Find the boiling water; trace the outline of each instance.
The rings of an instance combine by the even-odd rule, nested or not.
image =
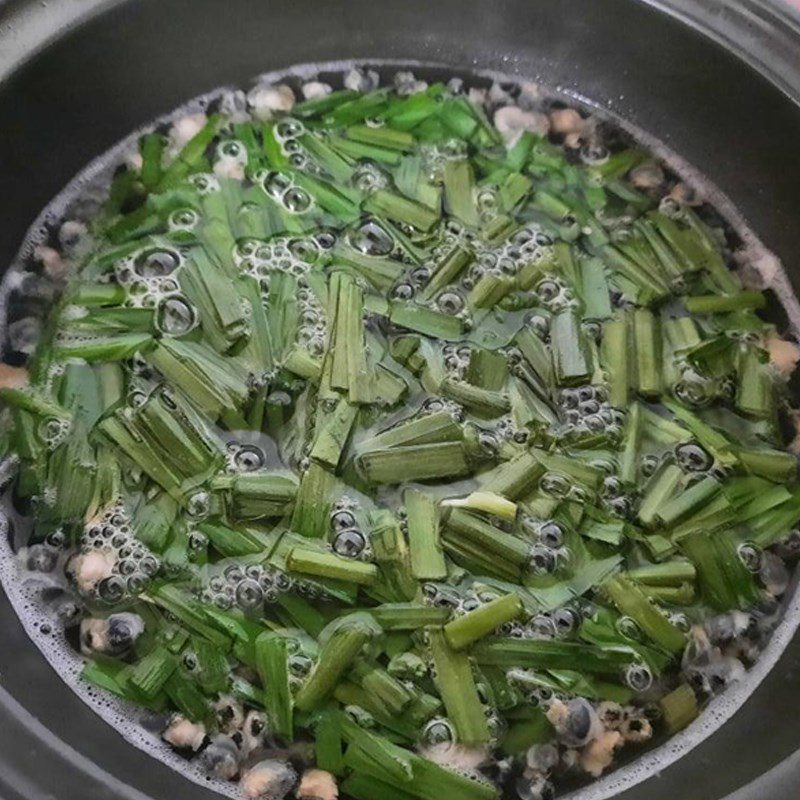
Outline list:
[[[65,638],[63,624],[76,612],[61,562],[49,571],[42,571],[38,560],[51,557],[44,551],[25,547],[29,525],[9,504],[0,522],[0,581],[30,637],[65,682],[92,708],[131,743],[184,774],[189,779],[231,797],[241,796],[235,784],[208,777],[197,765],[176,755],[143,719],[141,710],[104,694],[79,678],[83,662]],[[784,614],[769,643],[745,679],[711,701],[698,719],[682,733],[579,791],[582,797],[601,800],[653,774],[691,749],[729,718],[772,668],[800,622],[800,600],[794,584],[784,598]],[[35,319],[27,318],[6,326],[6,300],[12,292],[19,294],[44,287],[31,286],[22,266],[37,245],[46,241],[51,228],[70,215],[75,206],[91,207],[100,201],[116,164],[134,154],[141,131],[136,131],[85,169],[42,213],[28,233],[17,260],[5,276],[0,301],[0,328],[4,330],[7,349],[30,353],[40,332]],[[636,129],[582,97],[569,96],[569,102],[587,107],[594,115],[608,117],[640,141],[721,213],[743,242],[747,262],[755,268],[753,279],[762,288],[771,288],[784,306],[794,335],[800,332],[800,307],[779,261],[762,245],[730,201],[691,167],[651,136]],[[170,264],[154,263],[145,266],[130,264],[129,279],[142,285],[142,304],[156,303],[162,282],[169,280]],[[353,63],[303,65],[259,77],[259,83],[271,84],[288,81],[295,84],[314,79],[319,72],[344,74],[353,68]],[[159,307],[159,324],[164,331],[183,332],[194,325],[191,309],[173,301]],[[222,96],[231,102],[233,90],[216,90],[187,104],[158,122],[167,122],[200,111]],[[241,448],[232,457],[247,465],[265,451],[268,461],[275,461],[274,447],[261,439],[253,449]],[[355,244],[377,254],[382,245],[378,231],[362,230],[364,241]],[[495,82],[495,91],[514,80],[494,73],[475,73],[482,86]],[[152,566],[144,549],[134,560],[134,572],[146,576]],[[117,536],[127,537],[124,518],[115,522]],[[415,69],[422,75],[426,68],[417,64],[402,64],[403,69]],[[316,343],[315,332],[309,331],[308,344],[312,351]],[[191,225],[190,219],[174,219],[174,226]],[[291,270],[295,263],[287,250],[286,267]],[[543,97],[558,97],[558,91],[541,91]],[[8,485],[8,477],[0,474],[0,487]],[[283,247],[283,242],[275,241],[269,245],[274,249]],[[301,194],[293,202],[306,202]]]

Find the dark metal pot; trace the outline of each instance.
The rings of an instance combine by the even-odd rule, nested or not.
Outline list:
[[[730,197],[761,238],[785,263],[795,288],[800,288],[800,31],[800,18],[781,5],[753,0],[467,0],[167,0],[0,0],[0,264],[8,264],[35,215],[83,165],[136,127],[200,93],[225,83],[243,83],[254,74],[296,63],[349,59],[412,59],[460,68],[483,68],[532,78],[580,95],[650,131],[701,170]],[[195,785],[124,741],[60,682],[26,636],[7,600],[0,600],[0,800],[118,800],[211,799],[219,796]],[[800,690],[800,638],[794,637],[770,673],[731,720],[675,763],[637,785],[619,786],[621,799],[743,800],[796,798],[800,789],[800,730],[796,720]]]

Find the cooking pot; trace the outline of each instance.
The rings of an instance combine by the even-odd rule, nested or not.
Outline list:
[[[800,17],[782,4],[749,0],[405,0],[0,0],[0,265],[8,265],[36,214],[87,162],[134,129],[196,95],[223,84],[244,83],[255,74],[298,63],[355,59],[363,63],[416,61],[446,70],[490,70],[537,80],[632,122],[701,169],[732,201],[765,244],[783,260],[794,289],[800,288]],[[209,800],[220,795],[193,783],[125,741],[61,682],[25,634],[8,600],[0,598],[0,799],[5,800]],[[796,798],[800,789],[800,637],[791,637],[800,613],[795,600],[788,617],[748,683],[707,714],[706,724],[575,794],[588,799],[614,795],[625,800],[743,800]]]

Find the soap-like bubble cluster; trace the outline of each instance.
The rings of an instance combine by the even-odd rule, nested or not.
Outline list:
[[[431,582],[426,582],[422,587],[424,602],[429,605],[436,607],[452,609],[454,611],[460,608],[463,601],[463,597],[461,592],[457,587],[446,584],[442,584]]]
[[[580,502],[586,502],[588,498],[587,491],[582,485],[576,483],[567,475],[555,470],[548,470],[540,479],[538,484],[539,490],[545,494],[558,499],[573,499]]]
[[[676,366],[681,375],[672,387],[672,392],[676,398],[686,405],[696,408],[702,408],[717,400],[729,401],[733,399],[735,392],[735,383],[730,376],[715,377],[702,374],[691,365],[685,362],[678,362]]]
[[[443,359],[444,365],[451,377],[459,380],[463,378],[464,374],[470,363],[471,349],[469,345],[463,344],[446,344],[442,346]]]
[[[419,411],[419,416],[437,413],[444,411],[448,412],[455,422],[462,423],[466,420],[466,415],[463,406],[456,402],[445,398],[435,397],[429,397],[422,404]]]
[[[234,262],[240,270],[258,280],[261,287],[262,297],[266,300],[269,295],[270,277],[277,272],[288,273],[298,277],[303,276],[319,258],[322,248],[315,237],[282,237],[274,237],[269,242],[256,239],[243,239],[238,242],[233,254]]]
[[[693,441],[677,444],[674,449],[675,462],[686,472],[694,475],[706,473],[714,467],[714,458],[703,446],[696,442]]]
[[[554,261],[551,236],[534,224],[529,224],[515,232],[513,236],[497,244],[483,241],[459,222],[451,218],[444,223],[440,243],[432,249],[432,261],[423,265],[428,272],[425,280],[430,277],[436,263],[459,245],[474,253],[474,261],[461,277],[458,286],[449,286],[437,298],[438,308],[446,313],[457,314],[462,311],[467,295],[484,276],[512,278],[523,273],[538,274]],[[573,302],[572,292],[555,277],[540,280],[541,292],[530,287],[506,295],[499,303],[504,310],[510,311],[541,306],[553,312]],[[490,216],[488,209],[494,209],[499,201],[494,190],[484,188],[476,199],[479,206],[486,209],[485,215]],[[412,281],[405,281],[416,291]]]
[[[446,717],[435,717],[425,724],[421,734],[421,741],[426,744],[430,744],[435,745],[440,744],[451,743],[455,741],[455,731],[451,722]]]
[[[174,240],[180,241],[184,238],[188,241],[192,239],[194,235],[193,233],[201,221],[201,216],[198,211],[190,207],[177,209],[170,213],[167,222],[168,230]]]
[[[360,225],[349,232],[347,238],[348,243],[356,250],[364,255],[380,257],[389,256],[395,252],[395,241],[392,235],[382,226],[373,219],[366,219]],[[398,254],[402,257],[405,253],[401,250]]]
[[[194,325],[194,313],[186,300],[180,293],[180,286],[178,276],[185,257],[181,249],[168,245],[161,246],[154,244],[116,262],[115,267],[115,276],[118,283],[126,289],[125,305],[130,308],[155,308],[168,300],[174,300],[176,307],[182,304],[188,308],[185,315],[191,322],[183,332],[187,331]],[[173,323],[165,318],[173,316],[170,312],[161,311],[159,316],[163,317],[164,326],[167,328]]]
[[[579,436],[591,434],[605,434],[613,440],[617,439],[621,433],[625,412],[614,408],[609,404],[607,392],[604,387],[587,384],[581,386],[562,389],[558,396],[559,415],[568,433]]]
[[[314,200],[308,192],[296,183],[295,179],[286,173],[273,170],[259,170],[253,175],[253,179],[273,201],[281,205],[285,211],[295,214],[300,214],[310,211],[315,205]]]
[[[284,573],[275,568],[257,563],[244,564],[230,563],[209,577],[200,592],[200,599],[224,610],[236,607],[247,613],[256,614],[266,604],[271,604],[276,602],[280,593],[290,591],[295,582]]]
[[[71,428],[69,420],[56,417],[45,417],[39,423],[37,429],[37,435],[44,445],[50,450],[55,450],[66,438]]]
[[[295,169],[303,169],[309,166],[310,157],[308,151],[302,144],[300,140],[306,132],[304,124],[299,120],[292,117],[285,117],[274,126],[274,135],[280,146],[282,153]]]
[[[330,518],[330,544],[333,552],[340,556],[365,561],[371,560],[373,554],[369,542],[369,538],[362,524],[363,515],[356,500],[344,494],[332,507]]]
[[[297,344],[313,355],[320,356],[324,351],[327,332],[327,328],[324,309],[316,295],[308,286],[300,285],[297,291],[299,323],[297,334]]]
[[[73,557],[72,576],[80,593],[107,604],[116,604],[128,597],[134,597],[146,589],[161,567],[160,559],[142,542],[137,538],[131,526],[130,516],[122,503],[118,502],[102,511],[87,524],[80,538],[78,554]]]
[[[539,520],[526,516],[521,520],[521,527],[532,543],[530,554],[530,570],[537,575],[545,575],[554,573],[559,569],[568,565],[572,556],[566,541],[566,534],[562,526],[554,520]],[[554,473],[546,473],[542,480],[549,476],[553,481],[558,476]]]
[[[462,160],[467,154],[466,142],[459,139],[453,138],[440,143],[424,145],[419,149],[422,160],[422,167],[431,182],[435,184],[442,184],[444,179],[443,173],[448,162]]]
[[[366,162],[360,164],[354,171],[351,180],[353,187],[366,194],[371,194],[381,189],[385,189],[389,186],[390,180],[384,171],[372,162]]]

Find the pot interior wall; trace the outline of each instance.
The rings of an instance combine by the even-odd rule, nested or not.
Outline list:
[[[139,0],[118,5],[56,41],[0,87],[0,265],[9,263],[34,216],[79,169],[131,130],[197,94],[226,83],[244,83],[258,73],[296,63],[356,58],[408,59],[518,74],[582,95],[626,118],[659,138],[706,173],[737,205],[766,244],[784,260],[795,286],[799,288],[800,216],[800,109],[733,56],[676,21],[634,0],[500,0],[490,4],[479,0],[349,0],[335,3],[309,0]],[[121,740],[59,681],[23,633],[7,601],[0,601],[4,645],[0,650],[1,701],[7,721],[0,729],[0,794],[5,798],[120,798],[213,797]],[[623,798],[714,800],[751,781],[800,747],[800,732],[790,712],[800,691],[800,641],[793,642],[771,674],[731,722],[664,773],[623,793]]]

